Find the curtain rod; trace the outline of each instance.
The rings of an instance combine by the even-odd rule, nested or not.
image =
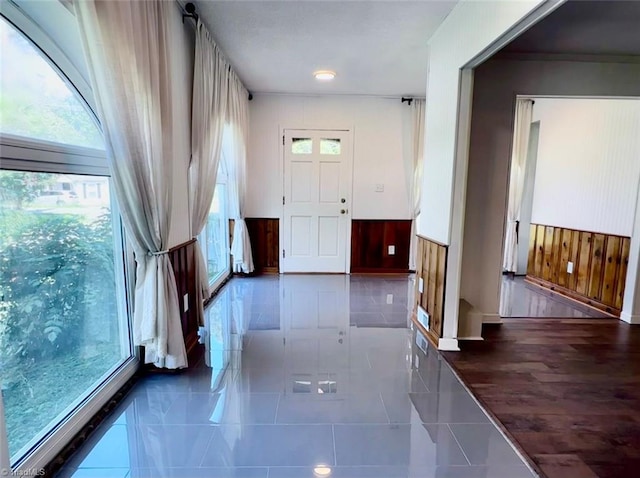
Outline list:
[[[183,11],[182,18],[183,24],[186,18],[190,18],[197,22],[200,16],[196,12],[196,6],[190,2],[185,4]],[[247,89],[248,99],[250,102],[253,98],[253,94]],[[233,71],[231,64],[227,60],[229,72]]]
[[[196,9],[194,4],[189,2],[184,7],[184,12],[187,12],[182,14],[182,20],[184,24],[185,17],[186,18],[190,18],[195,19],[196,23],[199,17],[197,13],[195,11]]]
[[[412,102],[416,99],[423,99],[425,98],[407,97],[403,97],[405,96],[401,97],[401,103],[408,103],[409,106],[411,106]]]

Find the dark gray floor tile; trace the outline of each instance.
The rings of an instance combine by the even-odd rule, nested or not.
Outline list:
[[[280,400],[276,421],[283,424],[298,424],[307,423],[311,424],[330,423],[388,423],[387,415],[379,394],[375,393],[343,394],[333,394],[322,396],[313,395],[308,397],[300,394],[293,394],[283,395]]]
[[[79,469],[63,468],[54,476],[57,478],[130,478],[130,472],[129,468],[81,468]]]
[[[268,478],[268,468],[256,467],[205,467],[201,468],[164,468],[160,469],[156,468],[132,469],[130,478],[232,478]]]
[[[227,392],[214,394],[202,393],[194,393],[178,396],[165,415],[164,423],[171,424],[196,424],[211,425],[237,423],[252,424],[274,424],[279,398],[279,393],[231,393]]]
[[[338,465],[361,466],[367,465],[406,466],[469,465],[451,432],[446,425],[414,425],[334,425],[336,448],[336,459]]]
[[[410,467],[380,466],[345,467],[331,467],[330,478],[536,478],[526,467],[522,466],[477,467],[469,466]],[[269,478],[316,478],[320,476],[310,467],[275,467],[269,469]]]
[[[202,462],[202,466],[311,466],[321,463],[331,465],[335,464],[332,427],[327,425],[223,425],[216,429]]]
[[[476,465],[515,465],[522,464],[522,461],[511,446],[493,424],[451,424],[450,427],[455,436],[471,464]]]
[[[417,371],[413,370],[372,370],[366,370],[352,371],[349,375],[349,383],[345,385],[348,389],[348,393],[369,393],[373,391],[380,392],[394,392],[398,393],[407,392],[428,392],[427,388]]]
[[[465,392],[455,393],[383,393],[382,398],[391,423],[490,423],[486,415],[473,399]]]

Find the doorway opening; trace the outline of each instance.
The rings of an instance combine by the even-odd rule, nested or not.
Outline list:
[[[515,111],[507,209],[505,220],[500,308],[500,317],[591,318],[619,317],[622,309],[640,173],[636,155],[638,148],[637,131],[640,124],[640,101],[631,99],[564,97],[517,97]]]

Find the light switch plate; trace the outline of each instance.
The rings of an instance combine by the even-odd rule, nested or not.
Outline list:
[[[424,291],[424,282],[423,278],[420,277],[419,279],[418,288],[419,293],[423,293]]]
[[[387,294],[386,299],[386,303],[389,304],[393,304],[393,294]]]
[[[189,298],[188,293],[184,295],[183,300],[183,306],[184,312],[187,312],[189,309]]]
[[[384,192],[384,184],[379,183],[375,185],[375,192]]]
[[[395,245],[389,245],[388,248],[388,255],[395,255]]]
[[[574,266],[573,262],[569,261],[567,264],[567,273],[572,274],[573,272]]]

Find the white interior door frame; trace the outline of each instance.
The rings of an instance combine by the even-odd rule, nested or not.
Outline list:
[[[353,174],[354,152],[354,144],[355,126],[345,124],[333,126],[329,125],[306,125],[302,126],[288,125],[279,125],[279,131],[278,142],[281,161],[279,165],[280,171],[281,187],[282,197],[285,198],[285,187],[286,179],[285,175],[286,149],[284,139],[289,131],[293,130],[302,132],[307,131],[310,133],[334,132],[346,135],[347,139],[344,145],[344,154],[349,156],[348,175],[346,182],[347,190],[347,197],[348,223],[345,229],[346,238],[345,243],[344,273],[350,274],[351,252],[351,226],[353,195]],[[283,257],[285,253],[285,236],[286,232],[285,221],[285,206],[283,203],[279,218],[279,234],[280,240],[279,245],[280,263],[279,272],[284,273],[288,272],[283,266]]]

